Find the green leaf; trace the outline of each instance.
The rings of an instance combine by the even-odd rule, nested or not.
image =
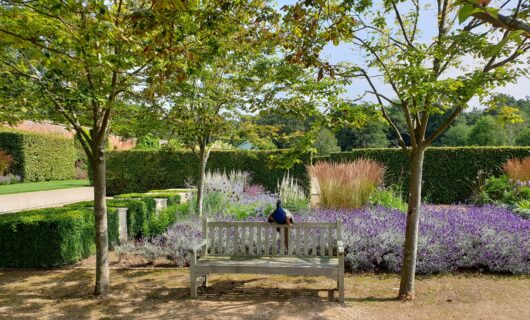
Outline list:
[[[480,13],[485,11],[481,8],[476,8],[472,5],[470,4],[466,4],[459,10],[458,15],[459,22],[460,24],[467,20],[469,17],[476,13]]]

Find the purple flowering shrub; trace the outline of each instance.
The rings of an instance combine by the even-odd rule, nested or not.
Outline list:
[[[427,274],[460,270],[474,270],[521,274],[530,274],[530,221],[513,214],[510,210],[491,206],[426,206],[423,210],[420,223],[417,268],[418,273]],[[402,247],[404,240],[406,217],[401,211],[380,207],[352,210],[317,210],[304,214],[295,214],[294,219],[298,221],[335,221],[342,218],[343,224],[343,238],[346,253],[345,257],[346,267],[350,272],[397,272],[401,269]],[[166,233],[152,240],[162,247],[168,256],[175,260],[179,266],[189,265],[188,249],[199,242],[201,234],[199,220],[195,218],[173,224]],[[235,217],[219,216],[211,220],[233,221]],[[265,217],[248,217],[247,221],[264,221]]]

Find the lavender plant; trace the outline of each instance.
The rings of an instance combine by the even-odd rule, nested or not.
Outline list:
[[[204,213],[210,216],[215,215],[234,216],[241,220],[249,216],[264,215],[272,211],[277,198],[272,194],[265,192],[263,187],[250,184],[250,176],[248,173],[239,171],[231,171],[230,173],[212,172],[208,172],[205,177],[205,193],[203,207]],[[192,213],[196,202],[192,199],[188,208]]]
[[[18,175],[8,174],[4,176],[0,175],[0,185],[7,185],[16,183],[21,182],[22,178]]]
[[[479,207],[475,206],[426,206],[420,222],[417,273],[428,274],[461,270],[473,270],[519,274],[530,274],[530,222],[514,214],[511,210],[492,206]],[[319,210],[304,214],[295,214],[295,221],[335,221],[342,218],[343,224],[343,237],[346,253],[346,268],[351,272],[399,272],[402,262],[404,234],[406,216],[401,211],[380,207],[351,210]],[[175,260],[180,267],[189,263],[187,250],[199,241],[201,235],[199,219],[197,219],[177,222],[164,234],[155,240],[163,248],[164,252]],[[226,216],[218,216],[210,218],[215,220],[232,221],[236,217]],[[265,221],[260,217],[247,217],[248,221]]]

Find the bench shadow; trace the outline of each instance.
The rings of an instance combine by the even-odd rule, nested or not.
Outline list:
[[[207,287],[198,287],[199,300],[220,301],[246,301],[269,302],[288,301],[289,299],[296,298],[323,299],[323,301],[327,301],[327,293],[329,289],[325,288],[319,288],[315,289],[307,288],[291,288],[269,287],[260,287],[259,285],[251,287],[245,287],[246,284],[267,280],[267,278],[254,278],[246,280],[227,280],[217,281],[211,284]],[[187,297],[189,297],[189,289],[185,288]],[[318,294],[322,292],[322,297]]]

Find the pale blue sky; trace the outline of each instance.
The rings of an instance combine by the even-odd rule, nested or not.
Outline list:
[[[324,49],[323,55],[333,64],[341,62],[362,63],[363,59],[362,55],[352,49],[351,45],[341,43],[338,47],[331,44]],[[530,95],[530,79],[526,77],[520,77],[516,83],[510,84],[502,88],[498,88],[496,92],[509,94],[520,100]],[[435,19],[436,15],[434,9],[424,11],[427,18],[421,20],[419,25],[422,36],[421,39],[430,39],[434,34],[434,25],[431,19]],[[360,95],[368,88],[366,83],[363,79],[353,80],[353,82],[347,89],[347,97],[354,98]],[[382,92],[387,95],[393,96],[391,89],[387,87],[382,83],[378,83],[378,87],[383,87]],[[278,7],[296,2],[291,0],[278,1]],[[470,107],[480,107],[480,102],[475,98],[470,103]],[[473,59],[467,58],[462,61],[469,65],[473,65]],[[459,70],[453,70],[448,74],[453,76],[458,74]],[[433,1],[421,1],[422,4],[431,2],[436,3]],[[492,0],[493,5],[498,1]]]

